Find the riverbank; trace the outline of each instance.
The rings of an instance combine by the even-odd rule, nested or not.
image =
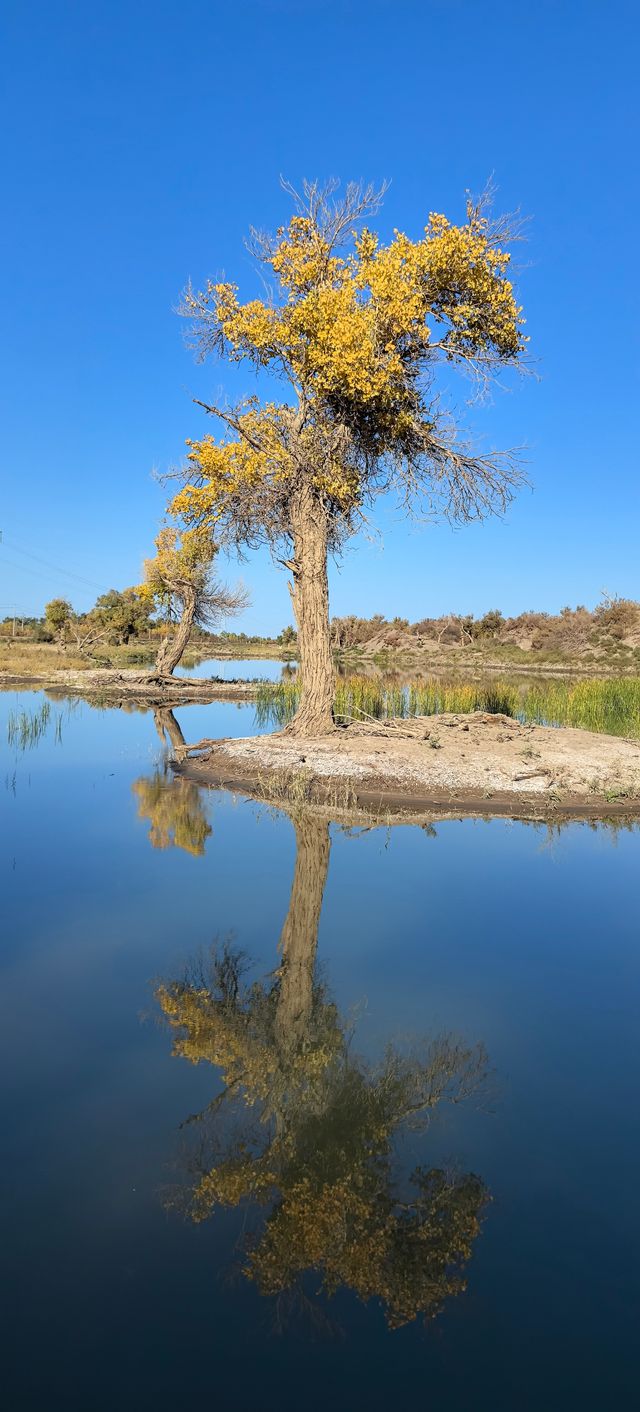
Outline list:
[[[97,704],[102,703],[116,705],[126,701],[134,706],[138,702],[149,707],[157,706],[174,707],[191,702],[205,704],[221,701],[251,702],[256,699],[257,683],[243,680],[228,681],[217,678],[158,677],[132,669],[121,671],[98,668],[57,671],[30,676],[4,673],[0,676],[0,689],[23,690],[45,690],[50,694],[80,696]]]
[[[158,643],[147,643],[137,640],[121,645],[97,645],[90,654],[82,654],[71,643],[64,647],[55,643],[39,643],[19,638],[0,638],[0,685],[6,678],[33,679],[41,680],[59,672],[126,671],[132,669],[151,673],[154,668]],[[273,642],[262,647],[257,644],[248,645],[246,649],[219,649],[212,643],[195,643],[189,645],[180,664],[180,669],[188,669],[208,660],[230,661],[237,660],[279,660],[284,664],[292,660],[291,650]]]
[[[515,680],[540,679],[577,680],[597,678],[621,678],[640,674],[640,650],[618,649],[613,653],[567,656],[529,651],[488,642],[465,647],[447,643],[384,649],[333,650],[337,677],[364,674],[373,679],[397,678],[402,681],[420,678],[438,677],[470,682],[501,676]],[[84,656],[70,645],[65,649],[53,643],[37,643],[19,639],[0,639],[0,686],[29,683],[57,685],[63,674],[76,673],[153,671],[155,648],[139,641],[121,646],[96,647],[93,657]],[[215,644],[200,644],[189,647],[181,664],[181,670],[212,659],[226,662],[255,660],[258,674],[260,660],[295,666],[295,650],[270,641],[220,647]]]
[[[450,714],[347,727],[322,738],[304,741],[286,734],[208,741],[184,747],[174,765],[178,773],[199,783],[226,788],[273,803],[328,805],[334,810],[359,810],[384,816],[397,814],[445,817],[505,815],[513,818],[614,817],[640,818],[640,742],[573,729],[521,724],[507,716],[476,713]]]

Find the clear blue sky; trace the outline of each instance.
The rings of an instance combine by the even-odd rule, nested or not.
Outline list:
[[[465,189],[479,190],[493,171],[503,209],[521,207],[532,216],[520,285],[540,381],[527,380],[470,417],[485,444],[526,444],[533,492],[523,491],[505,520],[453,532],[444,526],[410,530],[387,506],[378,507],[379,541],[358,540],[331,577],[333,611],[418,616],[445,611],[556,609],[569,602],[595,604],[602,588],[640,598],[637,396],[640,367],[638,121],[639,13],[631,0],[325,0],[4,0],[2,11],[3,250],[0,604],[38,612],[47,598],[62,592],[82,610],[101,589],[136,582],[162,515],[165,495],[150,474],[181,459],[185,437],[201,435],[208,421],[190,397],[247,391],[249,373],[194,365],[173,309],[185,280],[223,272],[251,293],[256,276],[241,243],[250,223],[272,228],[288,215],[278,176],[392,179],[379,225],[419,234],[431,209],[462,217]],[[265,554],[254,555],[241,570],[254,598],[241,626],[255,631],[277,630],[291,618],[285,579]],[[43,559],[79,577],[49,570]]]

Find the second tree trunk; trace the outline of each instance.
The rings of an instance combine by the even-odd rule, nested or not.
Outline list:
[[[156,663],[156,670],[159,675],[171,675],[180,661],[189,642],[192,632],[195,614],[195,594],[189,594],[185,592],[182,614],[174,635],[163,640],[158,653]]]

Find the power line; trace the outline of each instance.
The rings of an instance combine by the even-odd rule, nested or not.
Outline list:
[[[25,549],[11,540],[3,540],[9,548],[39,563],[54,572],[75,580],[84,585],[104,591],[108,591],[105,585],[89,579],[84,576],[55,564],[41,556]],[[37,573],[37,571],[28,569],[28,566],[13,563],[11,567],[16,567],[25,572]],[[4,562],[11,563],[11,561],[6,560],[3,555]],[[39,577],[46,577],[44,574]]]
[[[0,566],[7,565],[22,572],[50,582],[51,578],[50,573],[45,573],[40,570],[34,569],[29,566],[17,563],[3,555],[0,559]]]
[[[22,554],[31,559],[42,564],[49,569],[75,579],[91,587],[104,589],[105,585],[89,579],[85,576],[64,568],[51,562],[44,557],[27,550],[13,541],[5,541],[11,549]]]

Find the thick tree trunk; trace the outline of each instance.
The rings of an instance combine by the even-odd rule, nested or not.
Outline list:
[[[298,496],[292,512],[293,558],[293,582],[291,593],[298,632],[298,651],[301,693],[298,711],[287,729],[288,733],[309,737],[328,733],[334,729],[333,711],[334,675],[330,644],[328,581],[327,572],[327,523],[324,507],[309,487],[304,487]]]
[[[281,978],[275,1023],[278,1047],[283,1058],[292,1057],[301,1049],[308,1034],[312,1015],[314,974],[319,922],[329,862],[330,842],[328,823],[309,814],[295,822],[296,842],[296,860],[290,902],[280,941],[282,955]]]
[[[173,635],[162,640],[156,661],[156,670],[159,675],[168,675],[172,674],[182,657],[190,639],[195,615],[195,594],[185,597],[181,619]]]

